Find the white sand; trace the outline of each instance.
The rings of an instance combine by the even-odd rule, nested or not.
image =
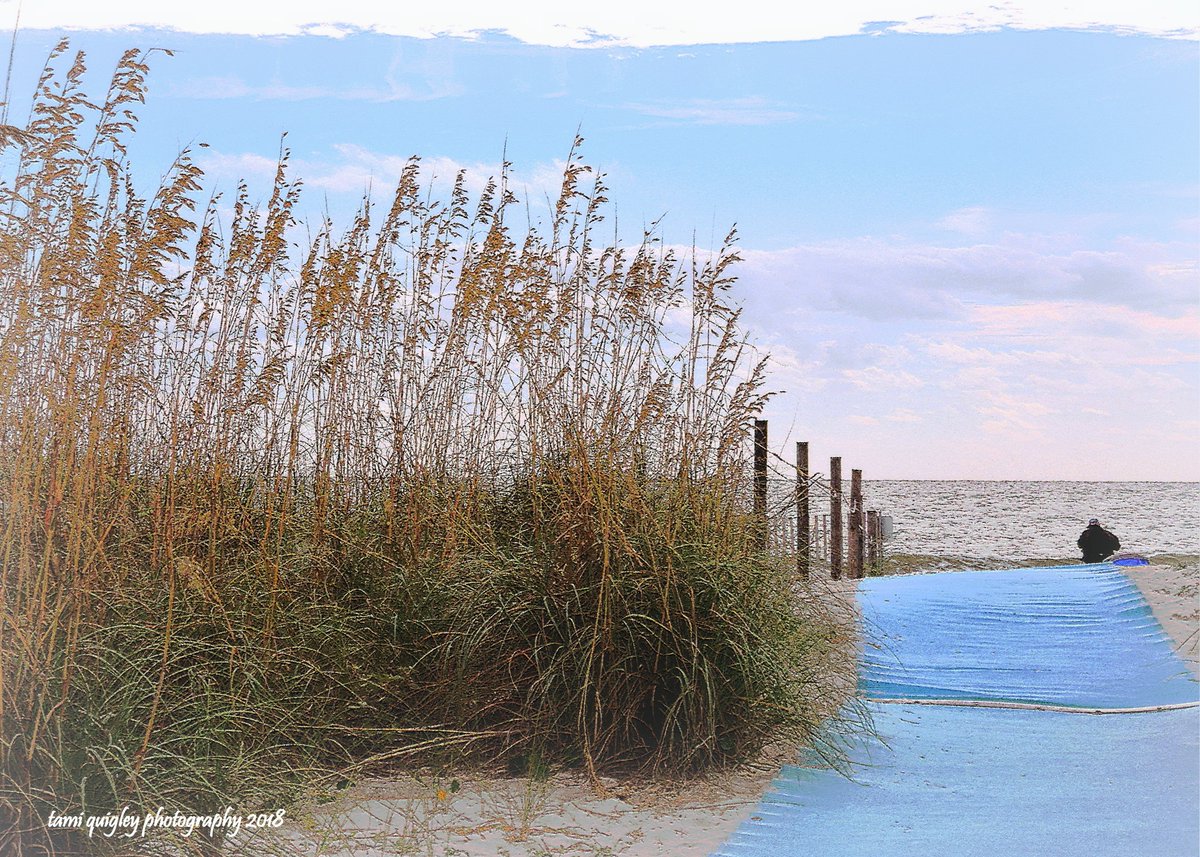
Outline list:
[[[334,803],[306,810],[286,831],[286,835],[271,842],[243,842],[243,854],[263,853],[376,857],[387,855],[469,855],[473,857],[530,857],[547,855],[709,855],[750,814],[774,772],[764,769],[725,776],[720,782],[692,783],[685,791],[675,793],[605,781],[607,796],[600,795],[582,776],[559,774],[542,783],[526,779],[463,778],[457,793],[448,792],[450,781],[412,777],[373,780],[349,790]]]

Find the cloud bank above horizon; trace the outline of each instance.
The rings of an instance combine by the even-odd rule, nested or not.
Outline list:
[[[487,33],[501,33],[529,44],[557,47],[671,46],[812,40],[874,32],[949,34],[998,30],[1096,29],[1173,38],[1200,39],[1200,8],[1185,0],[1157,0],[1136,4],[1106,0],[1066,0],[1051,6],[1031,0],[992,2],[985,0],[859,0],[817,8],[782,6],[770,0],[746,0],[735,15],[703,10],[678,2],[652,4],[623,0],[586,5],[537,0],[516,6],[469,0],[455,4],[383,7],[374,0],[343,0],[333,12],[325,0],[296,0],[255,4],[225,0],[190,5],[164,4],[157,0],[125,0],[104,4],[70,0],[41,0],[20,6],[20,27],[31,29],[110,30],[132,28],[164,28],[188,33],[269,36],[310,35],[339,38],[358,31],[423,38],[446,36],[472,38]],[[16,17],[19,0],[0,0],[0,7],[11,22]]]

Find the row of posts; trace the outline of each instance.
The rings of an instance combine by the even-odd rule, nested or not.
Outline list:
[[[847,517],[848,532],[846,540],[847,556],[843,556],[843,518],[842,461],[840,456],[830,458],[829,485],[830,499],[829,522],[830,571],[832,579],[841,579],[844,567],[848,577],[852,579],[862,578],[867,563],[873,566],[881,560],[882,521],[878,510],[864,510],[861,469],[852,469],[849,505]],[[796,557],[798,574],[807,578],[811,565],[811,529],[809,451],[807,442],[796,442]],[[767,420],[756,420],[754,440],[754,513],[761,527],[764,548],[767,538],[767,487],[768,425]]]

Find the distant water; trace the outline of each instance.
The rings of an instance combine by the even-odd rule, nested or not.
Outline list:
[[[864,483],[865,506],[893,516],[896,534],[885,546],[891,552],[979,559],[1080,559],[1075,542],[1093,516],[1120,538],[1122,549],[1142,553],[1177,553],[1200,554],[1200,483],[1017,481],[868,481]]]

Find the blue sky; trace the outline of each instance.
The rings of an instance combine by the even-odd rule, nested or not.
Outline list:
[[[12,86],[15,120],[50,47],[63,34],[88,54],[95,93],[127,46],[171,48],[175,57],[156,56],[134,156],[152,183],[180,147],[205,141],[199,157],[214,185],[228,189],[243,175],[264,194],[284,130],[314,220],[325,208],[345,218],[368,183],[385,189],[412,153],[442,177],[464,165],[481,181],[507,153],[525,196],[536,200],[553,191],[576,128],[585,136],[584,158],[607,174],[619,230],[629,240],[661,216],[660,236],[669,244],[711,246],[735,223],[741,236],[740,292],[754,338],[774,356],[771,444],[785,454],[794,439],[808,439],[818,462],[835,453],[875,478],[1200,479],[1200,57],[1195,14],[1171,3],[1108,9],[1109,17],[1044,21],[1008,3],[1004,26],[963,16],[949,0],[930,18],[913,2],[891,15],[878,3],[821,31],[812,21],[770,21],[766,13],[726,28],[699,13],[676,27],[608,32],[587,21],[547,29],[546,19],[508,28],[484,15],[444,26],[420,37],[357,6],[247,18],[232,4],[214,2],[210,19],[178,19],[132,2],[93,8],[50,1],[21,13]],[[16,7],[0,1],[10,27]]]

